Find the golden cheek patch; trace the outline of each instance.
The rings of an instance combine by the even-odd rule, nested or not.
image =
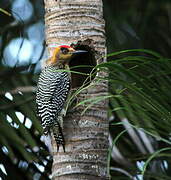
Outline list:
[[[73,53],[69,53],[67,54],[60,54],[59,60],[60,59],[61,60],[65,60],[66,58],[66,60],[71,58],[72,54]]]

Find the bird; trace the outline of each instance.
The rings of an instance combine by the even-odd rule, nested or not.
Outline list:
[[[67,102],[67,99],[69,95],[71,87],[71,74],[69,71],[69,63],[72,58],[76,55],[87,52],[88,51],[80,50],[76,50],[70,46],[66,45],[63,45],[56,47],[53,52],[52,57],[45,61],[45,65],[43,69],[40,74],[37,85],[36,97],[37,111],[38,118],[40,119],[43,130],[43,134],[47,136],[48,135],[52,133],[53,133],[57,146],[57,153],[59,150],[60,145],[62,145],[64,153],[65,151],[65,140],[63,134],[63,117],[66,113],[65,107]]]

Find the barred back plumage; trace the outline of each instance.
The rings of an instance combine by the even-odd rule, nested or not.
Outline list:
[[[63,149],[65,144],[62,130],[61,123],[59,117],[62,110],[65,104],[70,88],[70,77],[68,72],[65,72],[57,66],[55,66],[51,65],[44,68],[40,75],[38,83],[36,96],[36,100],[38,115],[41,120],[41,123],[44,130],[44,134],[46,135],[52,131],[54,135],[57,145],[58,150],[60,145],[63,145]]]

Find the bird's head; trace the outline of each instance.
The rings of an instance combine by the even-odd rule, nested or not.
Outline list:
[[[65,45],[61,45],[61,46],[56,47],[51,58],[47,60],[47,64],[50,65],[60,64],[63,65],[68,65],[70,60],[73,56],[73,55],[77,55],[78,54],[87,52],[88,51],[80,50],[76,50],[74,49],[70,46]]]

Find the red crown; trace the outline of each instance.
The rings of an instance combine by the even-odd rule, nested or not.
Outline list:
[[[64,48],[72,48],[70,46],[66,45],[62,45],[59,47]]]

